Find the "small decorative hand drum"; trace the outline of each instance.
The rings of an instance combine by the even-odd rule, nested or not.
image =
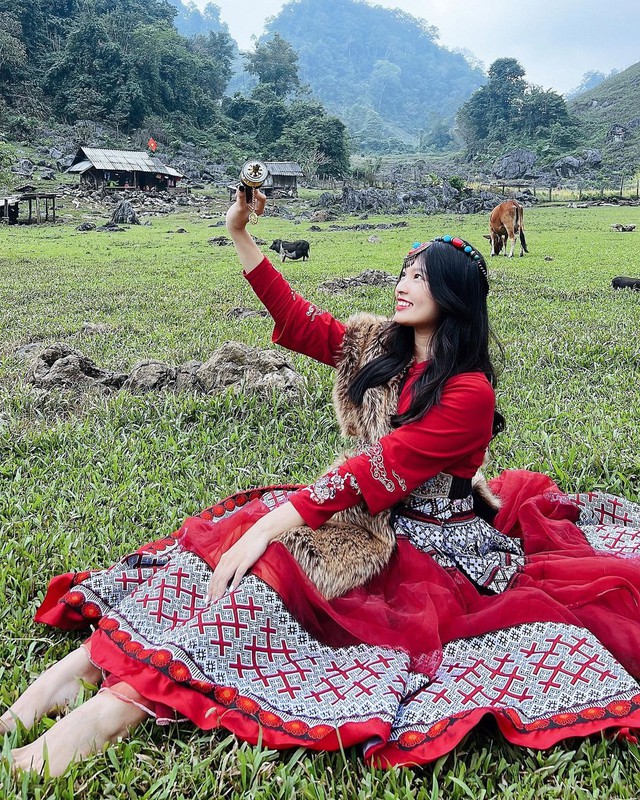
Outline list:
[[[253,189],[261,187],[268,175],[268,170],[265,164],[258,160],[253,159],[246,162],[242,167],[240,173],[240,179],[245,188],[245,193],[246,199],[252,210],[250,211],[249,221],[253,224],[257,223],[258,217],[253,204]]]

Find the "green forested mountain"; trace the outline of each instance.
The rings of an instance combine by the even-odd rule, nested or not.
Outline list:
[[[267,35],[278,32],[298,53],[300,80],[309,85],[316,96],[348,125],[357,146],[383,151],[406,142],[417,143],[421,133],[437,131],[444,136],[458,109],[485,80],[483,72],[468,63],[462,55],[451,52],[437,43],[437,30],[423,21],[401,11],[369,5],[361,0],[292,0],[267,24]]]

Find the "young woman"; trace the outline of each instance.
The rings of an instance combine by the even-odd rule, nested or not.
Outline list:
[[[367,758],[380,765],[422,763],[448,752],[488,712],[511,741],[544,748],[564,737],[640,725],[640,695],[633,676],[640,674],[640,598],[635,560],[615,556],[633,554],[639,509],[609,496],[565,496],[545,477],[511,472],[494,483],[503,501],[492,526],[474,512],[472,483],[500,417],[494,411],[495,374],[488,354],[487,272],[484,260],[468,243],[448,236],[411,248],[396,286],[392,320],[360,314],[343,323],[299,297],[262,255],[245,229],[250,211],[240,190],[226,220],[247,279],[275,319],[274,341],[336,367],[335,401],[341,427],[358,445],[309,487],[275,486],[240,493],[186,521],[175,535],[143,547],[108,570],[55,577],[35,619],[67,629],[98,626],[86,643],[42,675],[0,719],[5,730],[34,723],[50,711],[75,701],[81,681],[102,684],[102,691],[64,717],[32,744],[11,751],[17,768],[41,769],[46,751],[52,776],[122,735],[150,715],[161,723],[186,717],[204,729],[225,727],[246,740],[278,748],[336,749],[363,742]],[[257,192],[259,213],[265,198]]]

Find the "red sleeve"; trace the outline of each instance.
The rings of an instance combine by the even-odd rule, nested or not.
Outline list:
[[[471,478],[481,465],[491,437],[495,399],[492,387],[482,373],[465,373],[449,380],[445,386],[440,403],[432,408],[418,421],[404,425],[376,442],[362,453],[348,459],[336,470],[332,470],[310,486],[292,495],[290,499],[307,524],[316,528],[338,511],[364,500],[370,512],[375,514],[396,504],[427,480],[443,471],[464,478]]]
[[[292,494],[288,498],[309,527],[315,530],[337,512],[355,505],[362,501],[362,496],[356,478],[343,464],[338,468],[331,470],[321,477],[314,483]]]
[[[330,314],[307,301],[294,291],[284,277],[265,257],[257,267],[245,275],[256,294],[274,319],[275,325],[272,337],[273,342],[289,349],[312,357],[321,362],[336,367],[346,326]]]

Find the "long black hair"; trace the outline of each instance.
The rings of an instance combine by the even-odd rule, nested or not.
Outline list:
[[[409,256],[405,261],[403,271],[412,264],[419,268],[428,282],[430,292],[439,309],[438,320],[430,344],[432,361],[413,385],[410,405],[406,412],[392,417],[391,422],[394,427],[418,420],[434,405],[439,403],[446,380],[457,374],[476,371],[483,372],[493,387],[497,386],[497,376],[489,352],[489,340],[493,337],[501,353],[503,349],[490,330],[487,307],[488,282],[486,276],[486,267],[473,260],[467,253],[445,241],[433,241],[413,258]],[[406,371],[414,356],[414,329],[391,321],[383,331],[381,344],[385,352],[362,367],[354,377],[348,389],[348,397],[359,406],[367,389],[385,384],[395,376]],[[494,416],[493,435],[504,429],[504,418],[497,411]]]

